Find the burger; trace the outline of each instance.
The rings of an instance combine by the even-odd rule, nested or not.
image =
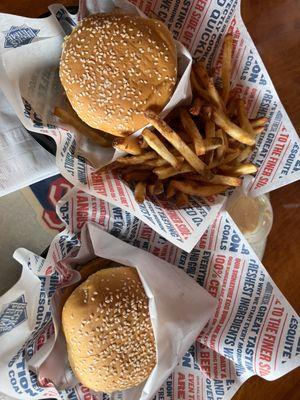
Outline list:
[[[62,309],[62,325],[66,340],[69,363],[77,379],[85,386],[95,391],[111,393],[128,389],[136,386],[148,378],[156,363],[156,350],[154,336],[148,309],[148,300],[136,269],[132,267],[121,266],[117,264],[100,263],[100,270],[94,272],[99,266],[97,259],[83,268],[82,277],[86,279],[70,293]]]
[[[110,14],[101,13],[92,15],[82,20],[64,42],[59,71],[61,81],[70,104],[82,121],[91,127],[117,136],[123,137],[131,134],[146,125],[147,121],[144,116],[144,111],[148,110],[158,113],[162,110],[169,100],[174,90],[177,77],[177,57],[175,44],[170,32],[162,22],[154,19],[147,19],[136,15]]]

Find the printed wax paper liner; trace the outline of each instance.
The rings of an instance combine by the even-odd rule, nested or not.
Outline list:
[[[47,361],[42,367],[38,368],[54,346],[53,309],[50,302],[56,288],[74,280],[65,264],[58,261],[66,258],[77,249],[88,222],[98,226],[127,243],[151,253],[184,271],[218,300],[215,313],[176,367],[155,395],[154,400],[178,400],[183,398],[199,400],[230,399],[242,384],[250,377],[256,374],[268,380],[276,379],[300,365],[300,338],[299,317],[276,286],[226,211],[222,211],[202,237],[191,253],[180,250],[131,214],[102,200],[74,188],[59,202],[57,210],[67,229],[57,236],[50,248],[49,257],[45,260],[27,251],[18,250],[16,257],[21,261],[25,261],[21,279],[8,293],[1,298],[0,337],[1,382],[7,382],[0,390],[13,398],[25,398],[28,393],[34,398],[84,399],[92,393],[79,384],[59,392],[59,398],[56,390],[46,378]],[[123,399],[121,393],[113,396],[93,394],[93,399]],[[52,370],[61,368],[61,363],[56,363],[53,358]],[[37,377],[34,372],[40,372],[39,381],[43,388],[37,385]],[[66,380],[72,380],[66,368]],[[32,319],[29,325],[29,315]]]
[[[97,146],[93,146],[69,126],[57,126],[52,114],[53,107],[60,102],[62,90],[57,77],[57,69],[62,37],[49,35],[50,39],[37,43],[28,44],[26,36],[23,43],[19,38],[19,45],[27,44],[7,52],[5,48],[1,48],[0,84],[24,125],[30,129],[54,137],[58,148],[56,161],[61,173],[77,187],[126,210],[135,215],[168,240],[187,251],[191,250],[222,207],[224,197],[220,196],[206,200],[192,199],[191,208],[178,210],[172,203],[153,198],[147,200],[141,205],[136,202],[130,188],[118,178],[106,173],[96,174],[95,169],[86,159],[97,165],[109,162],[113,156],[113,150],[104,150]],[[236,0],[209,0],[201,2],[175,2],[167,5],[162,1],[139,1],[138,5],[146,15],[159,18],[167,24],[176,39],[188,47],[195,59],[206,62],[209,66],[215,63],[217,75],[220,71],[222,37],[228,32],[232,32],[234,36],[234,51],[232,87],[246,100],[249,117],[268,116],[269,120],[265,133],[260,136],[251,159],[259,168],[257,175],[248,189],[250,195],[257,196],[300,178],[299,139],[278,97],[265,68],[245,27],[240,14],[240,2]],[[53,20],[58,22],[61,30],[69,34],[77,21],[89,13],[100,11],[111,11],[113,3],[132,12],[132,6],[124,0],[120,1],[102,0],[87,1],[81,0],[79,14],[72,15],[61,5],[50,6]],[[189,98],[189,88],[185,83],[179,97]],[[12,22],[6,15],[3,21],[5,29],[9,30]],[[190,64],[184,72],[189,73]],[[185,52],[186,62],[188,64],[188,56]],[[23,60],[19,64],[14,60]]]
[[[53,383],[56,388],[66,387],[69,389],[78,384],[68,366],[66,347],[60,324],[60,313],[63,295],[55,291],[56,287],[68,285],[77,281],[80,274],[69,269],[68,266],[75,263],[81,265],[97,256],[111,259],[123,265],[136,267],[149,300],[149,311],[156,342],[157,363],[148,379],[137,387],[124,391],[121,395],[123,400],[151,400],[195,340],[214,313],[217,301],[212,296],[181,270],[150,253],[129,245],[104,231],[100,225],[87,223],[80,233],[81,246],[78,253],[78,240],[60,234],[53,240],[46,261],[24,249],[19,249],[14,255],[23,265],[23,272],[26,279],[21,278],[17,285],[24,284],[22,295],[14,292],[14,287],[4,296],[1,316],[0,341],[2,349],[0,374],[1,392],[22,399],[27,395],[39,399],[51,397],[59,398],[60,394],[54,391]],[[51,383],[50,392],[34,387],[34,382],[29,390],[24,390],[25,376],[30,379],[30,371],[36,372],[41,383]],[[20,387],[16,394],[17,384],[12,384],[10,378],[20,375]],[[24,366],[23,373],[19,374],[20,362]],[[30,287],[34,288],[34,295],[30,296]],[[64,258],[66,249],[68,250],[68,257]],[[97,398],[103,398],[102,394],[98,393]]]

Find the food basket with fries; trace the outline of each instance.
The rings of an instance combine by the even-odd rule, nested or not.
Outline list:
[[[158,5],[151,7],[141,6],[142,11],[152,17],[161,17],[176,38],[185,45],[194,57],[192,69],[187,51],[181,44],[176,45],[179,53],[178,70],[181,77],[167,106],[160,113],[150,108],[142,111],[144,127],[123,137],[116,137],[92,127],[81,120],[66,100],[64,92],[59,84],[58,71],[63,36],[53,36],[1,54],[3,67],[0,77],[0,84],[24,124],[28,128],[53,137],[57,144],[56,160],[62,175],[77,187],[112,204],[132,213],[168,240],[189,252],[220,211],[231,191],[242,185],[247,194],[255,197],[299,178],[300,173],[298,160],[299,140],[281,104],[260,58],[241,20],[238,2],[229,2],[227,8],[210,0],[200,12],[194,4],[191,8],[203,16],[194,33],[188,33],[190,19],[186,16],[186,24],[179,32],[170,16],[158,14]],[[133,5],[125,1],[87,1],[81,4],[78,14],[72,15],[61,5],[50,6],[51,12],[68,34],[83,17],[97,13],[108,12],[142,14]],[[22,71],[15,62],[16,58],[22,59]],[[250,175],[251,179],[243,180],[244,175]],[[214,26],[214,18],[218,18],[218,24]]]

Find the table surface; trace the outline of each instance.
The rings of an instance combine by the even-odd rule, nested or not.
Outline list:
[[[300,0],[242,0],[242,14],[247,27],[257,47],[282,101],[297,131],[300,132]],[[300,312],[300,271],[298,259],[300,255],[300,182],[296,182],[271,193],[271,199],[274,210],[274,224],[268,240],[263,263],[275,282],[298,313]],[[246,383],[242,387],[235,396],[235,400],[249,399],[258,400],[271,396],[272,400],[296,400],[300,398],[300,370],[298,369],[278,380],[269,382],[257,377],[253,377]],[[32,17],[38,16],[46,11],[48,5],[55,2],[54,0],[1,0],[0,12],[4,12]],[[77,0],[61,0],[66,5],[75,5]]]

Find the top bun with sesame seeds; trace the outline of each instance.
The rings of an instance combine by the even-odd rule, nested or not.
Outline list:
[[[149,110],[160,112],[168,102],[174,90],[177,76],[177,57],[175,43],[167,27],[160,21],[153,19],[148,19],[133,15],[113,14],[95,14],[82,20],[64,42],[60,65],[60,79],[72,106],[80,118],[91,127],[105,131],[116,136],[126,136],[148,124],[142,112]]]
[[[156,363],[156,350],[154,336],[148,309],[148,300],[136,269],[131,267],[115,267],[101,270],[92,275],[72,292],[64,305],[62,313],[62,323],[67,345],[68,358],[72,369],[78,380],[85,386],[95,391],[108,392],[121,391],[136,386],[148,378]]]

